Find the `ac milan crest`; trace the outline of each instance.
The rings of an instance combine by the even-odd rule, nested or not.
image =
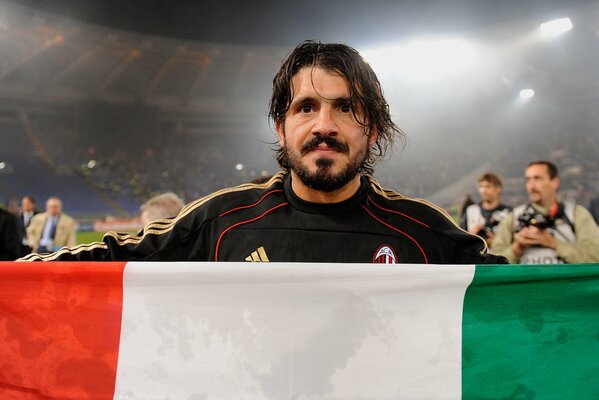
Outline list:
[[[393,264],[397,263],[397,258],[395,253],[392,248],[388,245],[381,245],[377,250],[373,258],[373,263]]]

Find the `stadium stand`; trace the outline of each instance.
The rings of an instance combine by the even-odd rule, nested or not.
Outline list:
[[[7,172],[0,174],[1,187],[10,189],[11,198],[17,198],[25,194],[29,194],[39,199],[45,199],[52,195],[60,195],[68,210],[76,215],[83,215],[91,213],[104,213],[113,212],[110,206],[103,202],[100,196],[90,188],[80,176],[57,169],[48,157],[45,148],[41,145],[33,145],[27,137],[26,130],[19,121],[11,122],[1,121],[0,125],[2,141],[0,145],[2,149],[2,157],[5,161]]]
[[[4,8],[7,34],[0,36],[0,54],[4,62],[0,68],[0,163],[0,201],[7,202],[29,193],[41,202],[54,193],[63,199],[66,211],[77,217],[87,215],[138,215],[139,205],[154,195],[172,190],[187,202],[227,186],[240,184],[277,170],[271,149],[276,137],[264,118],[272,77],[288,48],[184,41],[120,31],[58,17],[9,3]],[[599,165],[595,153],[597,133],[596,97],[582,98],[581,91],[554,89],[561,95],[550,107],[538,108],[530,122],[521,117],[498,119],[495,115],[498,98],[470,99],[477,107],[470,114],[424,95],[422,106],[392,104],[392,109],[422,122],[414,129],[406,129],[413,145],[375,170],[382,184],[410,196],[427,198],[447,208],[460,203],[465,193],[475,191],[469,174],[487,168],[500,173],[506,180],[504,199],[511,204],[524,200],[522,169],[532,159],[549,158],[561,168],[563,194],[584,204],[599,194]],[[505,95],[506,85],[484,87],[491,96]],[[430,121],[429,108],[436,107],[436,124]],[[588,74],[587,82],[593,81],[596,71]],[[411,95],[397,94],[406,103]],[[488,143],[481,149],[474,145],[479,142]],[[397,90],[390,86],[392,101]]]

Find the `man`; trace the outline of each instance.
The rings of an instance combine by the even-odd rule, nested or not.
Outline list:
[[[305,41],[288,55],[274,79],[269,114],[274,122],[280,145],[276,158],[283,169],[264,184],[246,184],[217,192],[189,204],[172,220],[161,220],[148,224],[138,237],[108,232],[101,243],[64,249],[50,256],[31,255],[25,260],[168,260],[293,262],[431,263],[460,263],[503,262],[503,258],[487,255],[484,241],[459,229],[444,211],[424,201],[411,199],[381,187],[370,175],[374,164],[401,132],[392,121],[377,77],[356,50],[344,45]]]
[[[76,233],[77,225],[74,219],[62,212],[62,203],[60,199],[56,197],[50,197],[46,203],[46,212],[35,215],[32,219],[27,230],[29,245],[38,253],[50,253],[59,249],[64,246],[76,246]]]
[[[489,172],[481,176],[478,181],[478,190],[481,198],[481,202],[467,206],[461,222],[461,228],[471,233],[482,237],[486,241],[488,246],[491,246],[499,223],[511,210],[512,208],[501,203],[501,196],[503,185],[501,178],[496,174]]]
[[[11,213],[0,207],[0,260],[8,261],[12,261],[19,257],[19,248],[17,224],[16,217]]]
[[[141,214],[140,218],[142,223],[144,226],[151,222],[158,220],[176,216],[184,206],[183,201],[174,193],[168,192],[153,197],[141,206]]]
[[[505,256],[513,263],[530,264],[575,263],[599,262],[599,229],[588,211],[583,207],[567,201],[561,203],[557,194],[560,184],[557,167],[553,163],[546,161],[534,161],[528,165],[525,171],[526,188],[530,202],[515,208],[500,224],[492,249],[493,253]]]
[[[21,209],[18,214],[17,222],[19,234],[20,250],[20,257],[24,256],[32,252],[34,249],[31,248],[29,244],[29,240],[27,236],[27,228],[29,225],[33,216],[39,213],[36,207],[36,203],[35,199],[31,196],[24,196],[21,201]]]

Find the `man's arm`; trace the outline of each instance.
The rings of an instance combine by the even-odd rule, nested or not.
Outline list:
[[[192,215],[185,215],[176,218],[156,221],[147,225],[139,235],[122,234],[114,232],[109,232],[104,235],[102,242],[98,242],[70,247],[64,247],[52,254],[42,255],[33,253],[20,259],[19,261],[131,261],[136,260],[159,261],[184,261],[188,260],[207,261],[207,255],[202,236],[203,218]]]
[[[7,213],[6,218],[2,218],[2,222],[0,224],[0,237],[2,241],[0,245],[0,260],[14,260],[19,257],[20,244],[18,239],[16,218]]]
[[[434,207],[437,212],[432,214],[427,222],[431,228],[435,231],[436,241],[443,254],[442,257],[443,263],[454,264],[506,264],[507,260],[503,257],[488,253],[486,243],[481,237],[465,232],[457,227],[449,215],[445,211]],[[434,221],[432,217],[436,215],[440,217]]]
[[[39,214],[34,216],[33,216],[31,221],[29,225],[26,230],[29,243],[29,245],[34,251],[38,248],[39,242],[38,242],[41,237],[41,230],[43,226],[40,221],[43,217]],[[41,224],[41,228],[40,227]]]
[[[493,254],[504,256],[508,259],[510,263],[518,263],[520,257],[514,250],[517,244],[513,246],[514,242],[514,237],[512,232],[513,220],[513,213],[509,213],[500,223],[498,226],[497,232],[494,238],[490,252]]]
[[[76,246],[77,242],[76,237],[77,222],[73,219],[70,219],[69,224],[68,234],[66,242],[68,246],[72,246],[70,247]]]
[[[576,242],[572,243],[557,241],[556,252],[562,259],[568,263],[584,263],[599,262],[599,228],[590,213],[584,207],[577,205],[575,211],[575,219],[574,223],[576,238]]]

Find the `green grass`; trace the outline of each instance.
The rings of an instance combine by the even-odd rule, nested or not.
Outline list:
[[[89,243],[102,241],[102,238],[105,233],[106,232],[77,232],[76,236],[77,244],[87,244]],[[136,235],[137,232],[122,232],[124,233],[128,233],[132,235]]]
[[[83,244],[101,241],[102,237],[104,234],[104,232],[77,232],[77,243],[79,244]]]

